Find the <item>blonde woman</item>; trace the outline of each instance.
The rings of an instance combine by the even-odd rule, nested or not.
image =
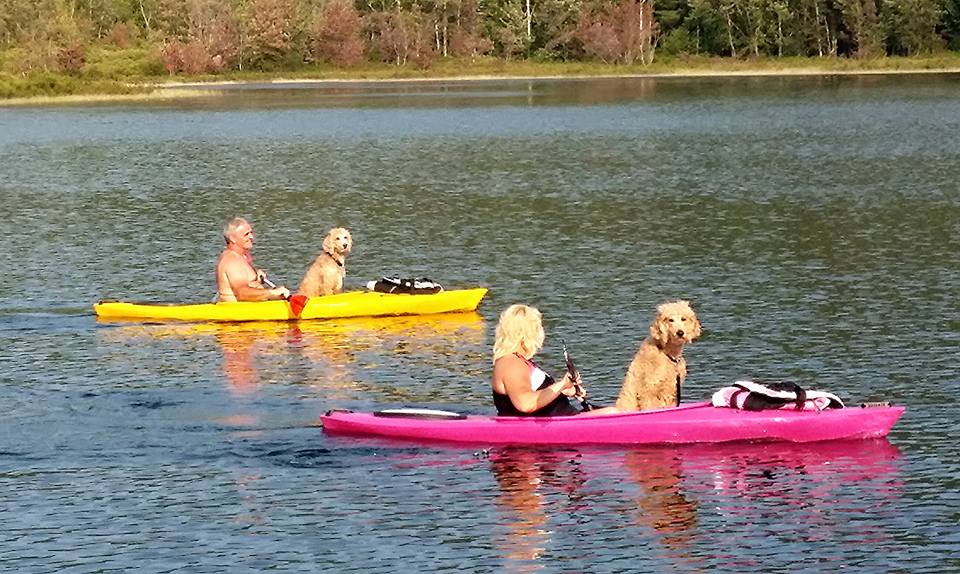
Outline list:
[[[500,416],[564,416],[580,414],[580,410],[570,403],[569,397],[585,398],[578,375],[575,379],[567,372],[561,381],[556,381],[531,360],[542,347],[545,339],[541,313],[535,308],[515,303],[503,311],[496,329],[494,348],[494,367],[491,381],[494,403]],[[613,407],[591,411],[590,413],[616,412]]]

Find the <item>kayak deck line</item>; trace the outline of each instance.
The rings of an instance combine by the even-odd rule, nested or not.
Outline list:
[[[257,302],[227,302],[190,304],[129,302],[114,300],[101,300],[92,306],[98,319],[107,320],[232,321],[283,321],[381,316],[419,315],[475,311],[489,289],[481,288],[446,290],[431,294],[409,294],[356,291],[310,298],[297,317],[288,301],[276,300]]]
[[[549,444],[556,445],[615,444],[619,445],[781,441],[798,443],[837,440],[883,438],[906,410],[904,406],[883,406],[851,407],[818,411],[776,410],[750,411],[714,406],[706,401],[678,407],[640,412],[560,417],[508,417],[460,414],[446,411],[405,412],[401,409],[373,412],[332,410],[319,417],[325,433],[472,444]]]

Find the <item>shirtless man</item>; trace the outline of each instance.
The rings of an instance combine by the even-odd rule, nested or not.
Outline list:
[[[225,225],[223,231],[226,247],[217,259],[216,274],[219,302],[254,301],[261,301],[273,299],[287,299],[291,294],[286,287],[265,288],[264,284],[266,273],[254,266],[251,252],[254,242],[254,234],[251,226],[244,218],[234,218]]]

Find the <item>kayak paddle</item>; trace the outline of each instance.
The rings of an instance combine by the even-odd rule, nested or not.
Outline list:
[[[300,294],[294,294],[284,298],[289,304],[292,312],[296,318],[300,318],[301,314],[309,299],[306,295]],[[268,278],[264,277],[261,282],[271,289],[276,288],[276,284],[269,280]]]
[[[566,363],[567,371],[574,380],[579,379],[579,374],[568,352],[564,341],[561,338],[561,342],[563,349],[563,355]],[[584,412],[593,410],[594,407],[588,402],[585,397],[580,399],[581,405]],[[585,394],[581,385],[576,384],[576,389],[578,394]]]

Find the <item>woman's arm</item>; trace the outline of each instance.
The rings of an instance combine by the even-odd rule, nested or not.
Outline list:
[[[531,413],[548,405],[560,395],[573,389],[573,380],[567,375],[561,380],[539,390],[531,390],[530,383],[529,366],[517,357],[507,356],[498,360],[494,369],[494,378],[502,381],[504,389],[514,406],[520,411],[526,413]]]

